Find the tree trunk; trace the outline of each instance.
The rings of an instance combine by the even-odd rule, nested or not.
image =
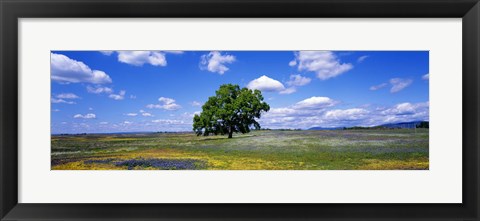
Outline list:
[[[233,132],[233,128],[231,127],[229,127],[229,133],[228,138],[232,138]]]

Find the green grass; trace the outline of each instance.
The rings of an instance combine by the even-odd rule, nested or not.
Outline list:
[[[198,137],[192,133],[145,134],[131,135],[98,135],[52,136],[52,148],[51,157],[53,170],[90,170],[157,169],[247,170],[404,170],[429,169],[429,140],[428,129],[399,129],[381,130],[374,130],[290,131],[256,131],[246,134],[236,134],[231,140],[224,136],[202,136]]]

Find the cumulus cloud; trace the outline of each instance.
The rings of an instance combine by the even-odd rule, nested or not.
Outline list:
[[[352,69],[353,65],[349,63],[342,63],[333,52],[329,51],[300,51],[295,53],[295,59],[288,64],[291,66],[297,66],[298,71],[306,71],[315,72],[317,77],[322,80],[326,80],[337,76],[342,74]]]
[[[61,103],[70,104],[76,104],[75,102],[71,101],[67,101],[63,99],[51,98],[51,103],[55,103],[57,104]]]
[[[381,83],[383,84],[375,85],[370,87],[370,90],[375,91],[383,88],[387,86],[389,84],[385,83]]]
[[[293,107],[296,109],[320,109],[328,107],[334,106],[337,102],[332,99],[328,97],[318,97],[314,96],[301,101],[296,103]]]
[[[108,56],[112,55],[114,52],[115,51],[98,51],[101,53]]]
[[[168,51],[164,51],[165,53],[176,54],[183,54],[184,52],[183,51],[175,50],[172,50]]]
[[[294,87],[291,87],[287,88],[279,92],[279,94],[291,94],[296,92],[296,88]]]
[[[125,90],[121,90],[116,94],[115,94],[113,89],[108,87],[103,87],[96,85],[98,86],[93,87],[91,86],[87,86],[87,92],[95,94],[100,94],[105,93],[103,94],[108,94],[108,97],[115,100],[122,100],[125,98],[126,92]]]
[[[312,117],[318,118],[322,116],[328,108],[334,106],[337,102],[330,98],[326,97],[311,97],[298,102],[294,104],[287,107],[282,107],[272,108],[261,117],[263,118],[260,119],[262,127],[273,128],[308,128],[312,126]]]
[[[141,66],[145,64],[149,64],[153,66],[165,66],[167,65],[167,61],[164,53],[157,51],[117,51],[118,55],[118,61],[124,63],[136,66]]]
[[[264,92],[279,92],[285,90],[285,86],[280,82],[265,75],[251,81],[247,84],[247,88],[254,90],[257,89]]]
[[[236,61],[236,57],[235,56],[226,54],[224,55],[217,51],[213,51],[209,53],[201,56],[200,67],[203,70],[207,70],[211,72],[222,74],[223,74],[230,69],[226,66],[226,64],[230,64]]]
[[[357,59],[357,63],[361,63],[370,56],[361,56]]]
[[[126,91],[125,90],[121,90],[118,94],[111,94],[110,93],[109,98],[116,100],[123,100],[126,93]]]
[[[391,80],[390,78],[390,83],[392,86],[391,90],[389,91],[392,93],[396,93],[404,89],[410,85],[414,81],[410,79],[393,78]]]
[[[99,123],[91,127],[92,130],[83,129],[77,131],[71,130],[76,133],[87,132],[95,133],[98,132],[107,132],[116,131],[120,132],[143,131],[191,131],[191,116],[187,119],[180,118],[176,119],[167,119],[169,118],[161,119],[145,119],[139,118],[137,122],[137,120],[123,120],[117,123],[113,122],[102,121],[105,123]],[[74,126],[68,128],[74,129]]]
[[[78,114],[74,115],[74,118],[91,119],[95,119],[96,117],[96,115],[92,113],[87,113],[89,114],[81,115],[83,114]]]
[[[147,112],[143,110],[140,110],[139,113],[129,113],[125,114],[125,115],[133,117],[138,116],[140,114],[141,116],[148,117],[153,117],[153,115],[152,114]]]
[[[157,120],[152,120],[153,123],[170,124],[185,124],[185,122],[180,120],[163,119],[155,119]]]
[[[303,86],[311,82],[311,79],[306,77],[302,77],[301,75],[290,75],[290,79],[286,83],[289,87],[287,88],[281,83],[278,81],[267,77],[266,75],[254,80],[249,83],[248,87],[252,89],[258,89],[264,91],[278,91],[280,95],[281,94],[291,94],[296,92],[298,86]]]
[[[429,106],[429,102],[419,103],[414,104],[407,102],[403,103],[401,103],[394,106],[385,110],[381,110],[383,111],[381,113],[385,115],[410,115],[416,113],[420,109],[428,108]]]
[[[142,116],[147,117],[153,117],[153,115],[152,114],[147,112],[143,112],[142,114],[141,112]]]
[[[289,62],[289,66],[293,67],[297,65],[297,61],[295,60],[293,60]]]
[[[423,80],[429,80],[429,73],[428,73],[424,75],[422,77]]]
[[[197,101],[194,101],[190,104],[193,106],[202,106],[202,104],[201,103]]]
[[[58,94],[56,97],[60,99],[79,99],[80,97],[72,93],[61,93],[63,94]]]
[[[287,85],[292,86],[303,86],[309,84],[311,81],[311,79],[307,77],[304,77],[300,75],[290,75],[290,77],[289,81],[286,82]]]
[[[340,109],[328,111],[324,115],[326,119],[333,120],[342,120],[340,121],[349,120],[354,120],[363,119],[368,116],[366,115],[370,112],[366,110],[361,108],[354,108],[350,109],[346,109],[342,110]]]
[[[413,103],[408,102],[397,104],[392,107],[385,109],[380,109],[377,118],[382,121],[383,124],[390,123],[404,122],[408,122],[420,120],[429,120],[429,102]]]
[[[177,104],[175,100],[171,98],[163,97],[161,97],[157,100],[159,100],[160,104],[149,104],[145,107],[152,109],[154,108],[158,109],[171,110],[177,110],[181,108],[181,106]]]
[[[262,127],[275,129],[282,128],[300,128],[305,129],[316,126],[328,128],[330,127],[371,126],[376,126],[391,123],[418,121],[429,119],[429,102],[413,103],[406,102],[397,104],[390,107],[381,107],[367,106],[344,109],[331,109],[328,107],[317,109],[312,109],[298,108],[295,104],[288,107],[272,108],[269,112],[265,113],[259,121]]]
[[[395,78],[393,78],[389,80],[389,82],[391,86],[390,92],[392,93],[396,93],[404,89],[409,86],[413,83],[413,80],[409,79]],[[389,84],[385,83],[381,83],[383,84],[375,85],[370,87],[370,90],[375,91],[383,88],[387,86]]]
[[[89,86],[85,87],[87,88],[87,92],[97,94],[105,93],[108,94],[113,93],[113,89],[108,87],[102,87],[97,85],[96,87]]]
[[[51,53],[51,80],[64,83],[79,83],[83,82],[85,83],[102,84],[111,83],[112,81],[110,77],[105,72],[98,70],[93,70],[88,66],[82,62],[70,58],[66,56],[61,54]]]

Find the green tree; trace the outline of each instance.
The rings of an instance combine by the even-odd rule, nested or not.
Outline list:
[[[428,122],[422,121],[424,122],[420,122],[420,123],[416,125],[416,128],[429,128],[429,122]]]
[[[216,91],[216,95],[209,97],[208,101],[202,106],[202,111],[199,116],[196,114],[193,119],[193,129],[199,137],[201,135],[207,136],[211,134],[220,135],[228,134],[228,138],[232,138],[233,132],[249,133],[252,125],[256,129],[260,129],[261,127],[259,123],[254,119],[261,117],[262,112],[266,112],[269,111],[270,107],[266,102],[263,102],[264,98],[259,90],[252,90],[245,88],[240,89],[239,85],[224,84]]]

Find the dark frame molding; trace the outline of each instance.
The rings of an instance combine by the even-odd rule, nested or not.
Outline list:
[[[470,220],[480,220],[479,215],[479,120],[480,4],[477,0],[290,0],[106,0],[0,0],[0,132],[0,220],[98,220],[102,219],[119,220],[268,220],[276,219],[285,220]],[[18,76],[17,72],[18,54],[18,27],[17,18],[69,18],[80,17],[99,18],[114,17],[213,17],[217,18],[234,17],[288,18],[299,17],[361,17],[382,18],[393,17],[422,18],[426,17],[433,18],[455,17],[462,18],[463,52],[463,90],[463,204],[457,204],[18,204],[18,140]]]

